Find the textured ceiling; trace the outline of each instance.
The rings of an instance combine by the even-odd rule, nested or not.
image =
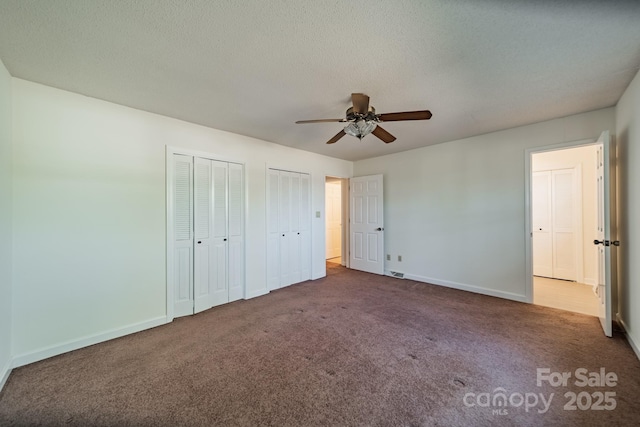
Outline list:
[[[362,159],[615,105],[640,66],[640,1],[396,0],[341,1],[263,0],[140,0],[136,1],[56,0],[0,0],[0,58],[13,76],[175,118],[347,160]],[[296,119],[343,118],[353,92],[367,93],[378,113],[430,109],[434,115],[430,121],[386,123],[382,126],[399,139],[388,146],[370,134],[361,141],[348,135],[330,147],[324,143],[344,126],[338,123],[295,125]]]

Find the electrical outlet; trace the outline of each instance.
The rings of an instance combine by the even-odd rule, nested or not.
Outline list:
[[[390,254],[387,254],[386,257],[387,261],[390,261],[391,257]]]
[[[402,256],[400,255],[398,255],[398,261],[401,262],[402,260]]]

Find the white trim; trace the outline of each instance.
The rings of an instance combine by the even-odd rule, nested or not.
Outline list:
[[[404,278],[412,280],[426,283],[474,293],[479,294],[511,300],[519,302],[528,302],[526,295],[519,294],[483,288],[478,286],[449,281],[415,275],[405,273]]]
[[[46,359],[55,356],[72,351],[131,334],[156,327],[170,322],[166,316],[161,316],[152,319],[120,328],[109,330],[105,332],[80,338],[81,339],[67,341],[63,343],[47,347],[42,349],[20,355],[14,357],[11,366],[15,368]]]
[[[262,296],[269,294],[270,291],[265,289],[260,289],[249,292],[251,293],[248,292],[245,298],[245,300],[246,300]]]
[[[576,238],[575,245],[576,269],[576,281],[579,283],[584,283],[584,254],[585,250],[584,241],[584,224],[583,220],[584,216],[583,191],[582,163],[580,163],[574,167],[574,188],[572,189],[573,193],[574,211],[574,234]]]
[[[0,390],[1,392],[3,388],[11,373],[12,369],[13,360],[11,359],[10,358],[0,372]]]
[[[635,354],[638,359],[640,360],[640,345],[634,341],[634,340],[630,334],[629,334],[627,325],[621,317],[619,313],[618,314],[617,312],[616,317],[618,323],[622,328],[626,338]]]
[[[166,284],[166,316],[171,322],[174,318],[174,285],[173,281],[174,273],[174,249],[173,245],[174,239],[173,230],[172,226],[174,222],[173,211],[171,203],[174,199],[172,182],[173,182],[174,169],[172,165],[174,149],[166,145],[165,154],[165,174],[166,178],[165,187],[166,243],[166,264],[165,266],[166,276],[165,280]]]
[[[532,255],[532,226],[531,203],[531,173],[532,175],[531,165],[532,155],[538,153],[553,151],[570,148],[593,145],[597,143],[597,139],[582,139],[584,140],[571,141],[545,146],[525,149],[525,227],[524,231],[525,237],[525,293],[523,302],[533,303],[533,278]],[[581,248],[582,252],[585,249]]]

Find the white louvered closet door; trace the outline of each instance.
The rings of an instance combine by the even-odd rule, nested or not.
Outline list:
[[[194,313],[198,313],[211,307],[210,295],[213,288],[215,277],[215,270],[211,269],[214,250],[212,235],[212,213],[211,209],[212,197],[211,181],[212,177],[212,166],[210,160],[196,157],[194,167],[194,235],[195,239],[194,256]]]
[[[213,254],[211,262],[214,273],[214,277],[212,291],[212,306],[223,304],[229,302],[229,296],[227,278],[227,249],[228,245],[227,228],[228,215],[227,190],[227,182],[228,162],[213,161],[213,226],[214,230],[213,241]]]
[[[173,167],[172,197],[174,221],[173,227],[174,233],[174,317],[182,316],[196,313],[218,305],[244,298],[244,259],[243,204],[244,171],[243,165],[189,156],[173,154]]]
[[[193,314],[193,241],[192,236],[193,200],[193,157],[189,156],[173,154],[173,179],[171,183],[173,200],[173,274],[174,296],[174,316],[178,317]]]
[[[229,302],[241,299],[244,295],[244,254],[243,231],[243,220],[244,216],[243,207],[243,166],[239,164],[229,163],[228,168],[228,274]]]
[[[279,170],[267,169],[267,258],[267,286],[268,290],[274,290],[280,288],[280,245],[281,235],[279,227],[279,186],[280,174]]]

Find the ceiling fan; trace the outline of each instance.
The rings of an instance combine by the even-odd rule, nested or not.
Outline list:
[[[306,120],[296,121],[297,124],[328,122],[338,122],[349,123],[347,126],[327,142],[327,144],[333,144],[347,134],[361,139],[370,133],[377,137],[386,143],[390,143],[396,140],[394,136],[379,126],[381,122],[415,120],[428,120],[433,116],[429,110],[376,114],[374,107],[369,105],[369,96],[361,93],[352,93],[351,97],[353,106],[347,109],[345,119],[328,119]]]

